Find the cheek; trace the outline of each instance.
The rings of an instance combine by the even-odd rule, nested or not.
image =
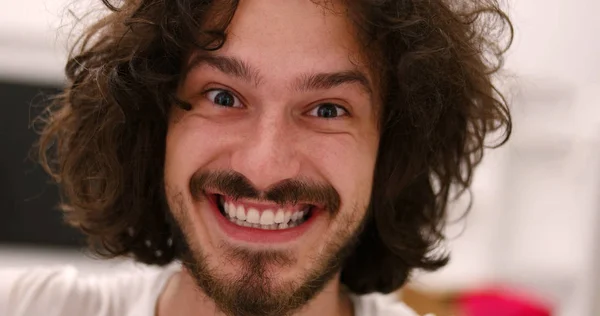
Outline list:
[[[365,155],[359,156],[351,164],[349,163],[344,173],[340,177],[340,183],[344,184],[343,192],[341,193],[348,204],[345,206],[353,208],[351,210],[357,207],[360,212],[364,211],[369,203],[373,182],[373,174],[374,164],[370,156]]]
[[[202,122],[196,122],[188,117],[175,122],[171,122],[167,131],[165,157],[165,181],[169,184],[186,185],[190,178],[198,169],[210,163],[219,153],[223,143],[219,139],[219,133],[217,129],[213,128],[208,124],[202,124]]]
[[[377,150],[376,139],[356,139],[350,137],[346,138],[343,137],[335,140],[328,140],[323,142],[319,145],[313,144],[314,150],[311,155],[312,163],[319,169],[321,174],[336,188],[342,199],[343,209],[350,211],[356,206],[361,210],[368,204],[372,188],[375,163]]]

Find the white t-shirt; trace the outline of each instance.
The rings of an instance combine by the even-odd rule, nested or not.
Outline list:
[[[175,265],[164,268],[143,267],[138,269],[123,271],[108,275],[93,275],[83,276],[73,267],[0,270],[0,316],[154,316],[157,300],[170,276],[181,268]],[[404,304],[396,300],[394,296],[375,294],[352,297],[356,316],[418,316]]]

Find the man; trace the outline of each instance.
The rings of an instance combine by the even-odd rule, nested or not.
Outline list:
[[[491,35],[511,24],[494,1],[366,1],[248,0],[238,1],[144,0],[122,2],[118,8],[104,0],[112,12],[87,30],[66,66],[69,85],[48,112],[40,143],[41,162],[61,185],[67,221],[87,234],[92,248],[105,257],[130,256],[139,262],[167,267],[105,278],[79,278],[73,268],[11,272],[0,291],[6,315],[384,315],[414,315],[410,310],[386,295],[402,287],[413,269],[435,270],[447,263],[447,255],[431,253],[440,241],[451,189],[468,189],[474,168],[481,159],[486,135],[501,128],[510,133],[510,118],[505,102],[491,83],[491,75],[500,67],[503,51]]]

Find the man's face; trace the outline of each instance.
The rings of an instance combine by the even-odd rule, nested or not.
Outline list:
[[[193,106],[188,112],[174,106],[171,113],[166,145],[165,182],[168,204],[189,248],[192,271],[201,287],[221,306],[245,299],[245,305],[266,311],[290,298],[298,306],[312,297],[340,268],[342,250],[347,249],[365,217],[371,191],[378,141],[378,134],[371,71],[366,67],[352,26],[346,17],[308,1],[241,1],[229,28],[227,40],[222,48],[214,52],[195,52],[188,61],[194,65],[181,84],[178,95]],[[333,11],[344,12],[339,5]],[[276,312],[285,314],[285,307]]]

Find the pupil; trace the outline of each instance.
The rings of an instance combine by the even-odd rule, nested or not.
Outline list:
[[[323,104],[318,110],[318,114],[320,117],[329,118],[336,117],[337,115],[337,107],[332,104]]]
[[[232,95],[226,92],[221,92],[217,94],[215,98],[215,103],[216,103],[222,106],[232,106],[234,103],[234,99]]]

